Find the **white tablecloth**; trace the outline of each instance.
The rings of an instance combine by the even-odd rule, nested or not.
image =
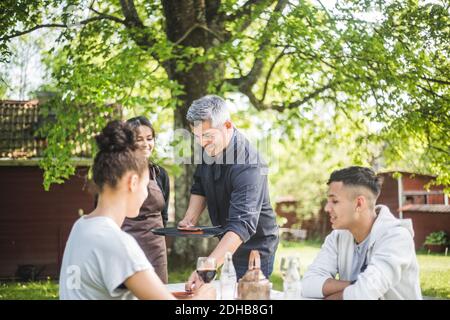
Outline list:
[[[167,284],[166,287],[167,287],[169,291],[173,292],[178,291],[185,291],[185,283],[174,283],[172,284]],[[271,290],[271,300],[284,300],[283,296],[283,292],[275,290]],[[220,300],[220,282],[217,280],[211,283],[215,286],[217,295],[216,295],[218,300]],[[306,297],[302,297],[298,300],[314,300],[316,299],[304,298]]]

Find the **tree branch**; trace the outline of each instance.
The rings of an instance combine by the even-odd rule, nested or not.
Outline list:
[[[306,96],[302,99],[291,103],[285,106],[283,105],[272,107],[274,109],[279,111],[285,109],[291,109],[296,108],[302,105],[321,94],[323,92],[333,87],[337,82],[330,81],[330,82],[322,87],[318,88]]]
[[[436,79],[424,77],[419,77],[423,80],[429,81],[432,82],[446,85],[450,85],[450,82],[448,81],[443,80],[439,79]]]
[[[33,31],[44,28],[68,28],[80,25],[86,25],[91,22],[100,20],[107,19],[106,17],[98,16],[96,17],[92,17],[70,25],[69,24],[53,23],[38,25],[35,26],[27,30],[22,31],[9,35],[0,38],[0,41],[10,40],[10,39],[33,32]]]
[[[277,14],[282,12],[288,2],[287,0],[278,0],[276,7],[275,7],[271,16],[263,32],[262,39],[261,43],[255,55],[256,57],[253,65],[249,73],[243,77],[232,79],[226,80],[233,85],[237,85],[242,92],[245,93],[244,91],[248,92],[253,86],[256,82],[261,74],[262,70],[264,66],[263,54],[262,53],[266,50],[270,43],[271,39],[269,35],[270,34],[270,30],[275,22],[275,18]]]
[[[147,50],[155,45],[157,41],[149,32],[148,28],[144,24],[140,18],[137,11],[133,0],[120,0],[122,11],[125,18],[124,23],[128,30],[131,37],[137,45],[145,50]],[[160,59],[155,52],[151,52],[152,57],[157,61],[161,63]]]
[[[239,75],[242,77],[244,77],[244,75],[242,69],[240,65],[240,63],[237,58],[233,55],[231,55],[231,59],[233,60],[236,65],[237,70],[239,71]]]
[[[245,3],[237,10],[232,14],[225,16],[224,20],[227,21],[232,21],[241,18],[241,17],[251,15],[253,9],[253,5],[257,4],[261,2],[261,0],[249,0]],[[269,1],[272,2],[274,1]]]
[[[310,93],[300,100],[295,101],[288,104],[275,105],[273,104],[266,104],[261,100],[257,99],[257,98],[251,90],[245,92],[241,92],[247,95],[250,101],[255,108],[259,110],[265,110],[269,109],[279,111],[283,111],[287,109],[292,109],[297,108],[318,96],[323,92],[335,86],[338,82],[334,81],[330,81],[329,83],[321,87],[316,89]]]
[[[144,29],[145,27],[138,14],[133,0],[120,0],[120,2],[123,14],[125,18],[125,24],[129,27],[134,27],[140,29]]]
[[[434,149],[444,154],[450,155],[450,151],[444,149],[440,147],[435,146],[435,145],[432,144],[428,146],[429,148]]]
[[[0,37],[0,41],[4,41],[7,40],[27,34],[39,29],[46,28],[66,28],[69,26],[65,24],[60,24],[52,23],[50,24],[45,24],[34,26],[33,28],[26,30],[14,33],[15,34],[8,35],[1,38]]]
[[[427,92],[431,94],[436,97],[437,97],[446,101],[449,101],[449,99],[444,96],[439,95],[439,94],[434,91],[430,89],[428,89],[421,85],[417,85],[418,87]]]
[[[285,52],[287,48],[285,47],[282,51],[276,58],[270,68],[266,77],[266,81],[265,82],[262,96],[261,101],[264,102],[266,95],[269,81],[272,73],[276,65],[281,59],[281,58],[285,56],[286,54]]]
[[[106,19],[117,22],[123,24],[125,24],[125,20],[119,18],[111,15],[100,12],[93,8],[94,1],[89,8],[89,9],[95,13],[100,17],[102,17],[105,19]]]
[[[223,40],[220,35],[206,26],[202,24],[198,23],[196,23],[190,27],[183,36],[180,37],[175,43],[175,45],[178,45],[190,35],[195,29],[200,28],[210,33],[214,36],[220,41],[223,42]]]
[[[241,32],[245,31],[254,19],[253,14],[258,11],[256,10],[260,5],[262,10],[267,8],[274,3],[274,0],[249,0],[245,3],[237,10],[232,14],[226,15],[222,14],[221,20],[224,22],[228,22],[240,19],[245,18],[240,28],[236,31]]]

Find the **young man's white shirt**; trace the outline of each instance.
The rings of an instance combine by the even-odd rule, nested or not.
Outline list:
[[[422,299],[419,278],[419,271],[413,239],[414,233],[410,219],[396,219],[385,205],[378,205],[376,208],[377,216],[370,233],[367,254],[367,266],[363,272],[359,274],[355,283],[344,289],[343,299]],[[326,280],[330,278],[334,279],[339,273],[339,280],[345,280],[350,281],[355,242],[352,234],[347,230],[334,230],[327,237],[318,255],[305,274],[302,284],[303,295],[306,297],[323,298],[322,288]]]
[[[64,253],[60,276],[59,289],[60,299],[64,300],[87,299],[91,300],[124,299],[137,299],[126,287],[120,288],[126,279],[137,272],[153,268],[147,259],[144,253],[134,238],[120,229],[118,225],[109,217],[81,217],[74,225],[69,236]]]

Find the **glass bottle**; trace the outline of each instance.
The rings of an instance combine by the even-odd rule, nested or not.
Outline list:
[[[237,281],[236,272],[233,263],[232,258],[232,254],[228,251],[225,256],[223,267],[222,267],[220,279],[221,297],[222,300],[231,300],[235,299],[236,285]]]
[[[296,300],[301,298],[301,280],[299,270],[299,263],[298,258],[294,257],[289,257],[287,260],[287,269],[284,278],[283,286],[284,288],[284,299],[289,300]]]

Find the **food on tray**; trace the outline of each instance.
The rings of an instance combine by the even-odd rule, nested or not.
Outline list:
[[[177,291],[179,292],[170,292],[176,297],[174,298],[181,299],[188,299],[192,297],[193,295],[193,293],[189,292],[181,291]]]
[[[192,226],[188,226],[184,227],[178,226],[177,229],[181,231],[187,231],[192,232],[201,231],[202,229],[198,227]]]

